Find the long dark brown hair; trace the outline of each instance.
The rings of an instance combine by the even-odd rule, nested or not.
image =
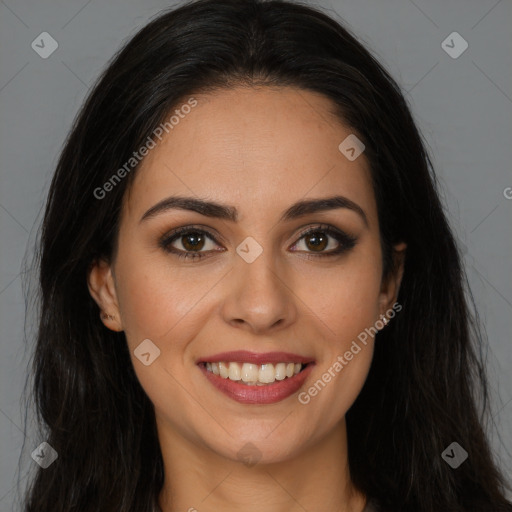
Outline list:
[[[61,154],[48,195],[37,254],[40,306],[37,337],[31,370],[33,397],[44,438],[60,454],[55,464],[34,474],[24,505],[26,512],[150,512],[164,483],[163,464],[156,431],[153,406],[136,378],[123,333],[112,332],[101,324],[97,306],[88,292],[86,277],[92,262],[99,258],[110,259],[115,249],[121,202],[137,170],[136,166],[102,199],[95,194],[147,139],[173,108],[191,94],[238,86],[292,86],[319,93],[331,100],[337,116],[365,143],[379,215],[384,275],[392,270],[391,245],[403,240],[407,243],[405,268],[398,299],[403,309],[377,337],[373,362],[364,388],[347,414],[350,474],[355,486],[388,512],[483,512],[512,511],[512,505],[505,500],[506,483],[492,456],[486,431],[490,418],[485,362],[485,345],[455,238],[444,213],[439,186],[424,143],[398,84],[348,29],[321,11],[298,2],[246,0],[197,0],[161,14],[139,31],[113,59],[90,93],[75,122]],[[442,452],[455,441],[470,455],[456,470],[443,460]]]

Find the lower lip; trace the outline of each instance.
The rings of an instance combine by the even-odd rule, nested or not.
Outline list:
[[[298,391],[303,384],[305,380],[311,372],[314,363],[309,363],[301,372],[289,378],[262,386],[241,384],[240,381],[234,381],[230,379],[225,379],[206,369],[204,365],[198,365],[206,377],[217,389],[232,399],[240,403],[249,404],[269,404],[281,401]]]

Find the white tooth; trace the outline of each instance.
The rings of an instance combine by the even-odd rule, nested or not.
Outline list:
[[[228,366],[225,362],[219,362],[218,364],[220,376],[226,379],[227,378],[229,377],[229,373]]]
[[[206,369],[210,371],[211,371],[212,367],[211,369],[211,364],[212,363],[208,362],[206,364]]]
[[[223,378],[228,378],[234,381],[241,381],[248,385],[264,385],[283,380],[287,377],[291,377],[299,373],[302,367],[301,363],[280,363],[274,364],[268,363],[260,366],[250,363],[226,362],[211,363],[207,362],[205,367],[216,375],[220,375]]]
[[[278,363],[275,367],[275,379],[278,380],[284,380],[286,377],[286,363]]]
[[[272,364],[264,364],[260,366],[259,372],[258,379],[260,382],[267,383],[271,383],[275,381],[275,372],[274,365]]]
[[[241,369],[239,364],[235,362],[230,362],[229,365],[229,379],[234,381],[238,381],[241,380]]]
[[[241,374],[241,379],[245,382],[249,383],[250,382],[254,382],[258,380],[258,373],[259,369],[258,365],[253,364],[249,363],[245,363],[242,365]]]

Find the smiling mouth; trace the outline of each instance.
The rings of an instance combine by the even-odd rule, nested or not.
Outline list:
[[[277,381],[283,381],[291,378],[303,371],[309,364],[286,362],[259,364],[235,362],[230,362],[203,362],[199,364],[207,371],[223,379],[232,381],[249,386],[266,386],[274,383]]]

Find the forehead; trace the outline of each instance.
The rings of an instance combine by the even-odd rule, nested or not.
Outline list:
[[[299,199],[338,194],[344,195],[358,203],[366,211],[371,225],[376,214],[369,169],[364,153],[353,161],[347,159],[337,146],[354,132],[332,113],[334,107],[330,100],[317,93],[288,87],[272,88],[264,87],[256,89],[243,87],[192,96],[197,102],[193,108],[181,108],[188,103],[189,97],[176,105],[166,118],[173,116],[171,128],[163,132],[162,141],[155,137],[156,146],[150,150],[138,169],[125,205],[129,215],[142,215],[145,210],[171,194],[177,194],[207,198],[237,206],[242,220],[246,211],[280,210]]]

